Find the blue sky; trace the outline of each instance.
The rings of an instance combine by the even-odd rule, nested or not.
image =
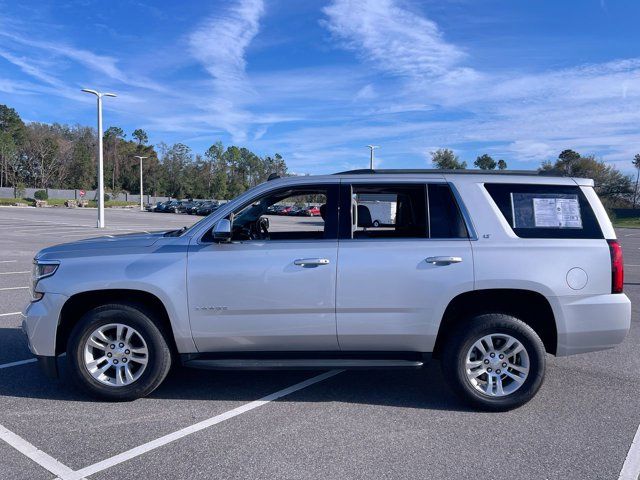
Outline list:
[[[368,166],[367,144],[378,144],[378,166],[386,168],[430,167],[429,152],[441,147],[451,148],[470,164],[482,152],[507,160],[510,168],[531,169],[567,148],[594,154],[626,171],[635,153],[640,153],[640,28],[640,2],[633,0],[502,0],[322,0],[145,1],[41,1],[19,2],[0,0],[0,102],[15,107],[25,120],[95,125],[95,100],[78,90],[85,87],[118,93],[118,98],[105,100],[105,126],[118,125],[130,134],[136,127],[146,129],[152,142],[184,142],[200,153],[215,141],[245,146],[261,154],[282,153],[294,172],[315,174]]]

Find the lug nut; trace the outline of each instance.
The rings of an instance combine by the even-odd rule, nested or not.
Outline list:
[[[117,358],[116,360],[115,358],[113,361],[114,364],[117,364],[118,362]]]
[[[115,349],[115,344],[111,344],[110,347],[111,349]]]
[[[496,371],[497,374],[500,374],[501,372],[500,368],[499,370],[498,368]]]
[[[488,373],[489,372],[492,372],[492,368],[488,367],[490,368],[487,368]]]
[[[124,363],[128,362],[127,361],[127,358],[123,358],[122,361]]]
[[[122,348],[124,347],[124,343],[119,343],[119,347]]]
[[[111,352],[107,352],[107,357],[110,357],[108,358],[112,357],[112,353]]]
[[[502,363],[502,367],[505,368],[507,367],[507,363]]]
[[[128,349],[126,349],[125,352],[125,354],[130,354],[130,350]]]
[[[499,356],[500,359],[503,359],[504,357],[503,353],[502,355],[501,353]]]
[[[488,359],[485,359],[484,362],[485,364],[489,364],[490,363]]]
[[[490,355],[492,358],[495,357],[495,353],[490,353]]]

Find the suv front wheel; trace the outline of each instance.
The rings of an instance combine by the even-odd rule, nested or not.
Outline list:
[[[503,314],[484,314],[472,318],[460,325],[448,338],[443,350],[442,360],[442,371],[456,393],[473,406],[484,410],[503,411],[518,407],[529,401],[536,393],[543,382],[545,371],[545,349],[542,341],[532,328],[517,318]]]
[[[85,314],[71,332],[67,346],[67,354],[74,379],[82,388],[92,395],[103,399],[120,401],[136,399],[147,395],[157,388],[167,375],[171,365],[171,353],[163,334],[152,320],[150,315],[139,308],[122,304],[111,304],[94,308]]]

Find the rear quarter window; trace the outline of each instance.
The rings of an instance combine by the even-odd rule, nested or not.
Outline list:
[[[484,187],[493,199],[505,219],[517,236],[523,238],[556,238],[579,239],[599,239],[604,238],[596,217],[588,201],[579,186],[486,183]]]

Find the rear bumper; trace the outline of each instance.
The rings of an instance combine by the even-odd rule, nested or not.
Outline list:
[[[631,313],[631,302],[625,294],[606,294],[584,297],[556,297],[549,299],[552,303],[556,319],[558,332],[557,356],[564,356],[607,349],[614,347],[622,342],[630,329]]]

